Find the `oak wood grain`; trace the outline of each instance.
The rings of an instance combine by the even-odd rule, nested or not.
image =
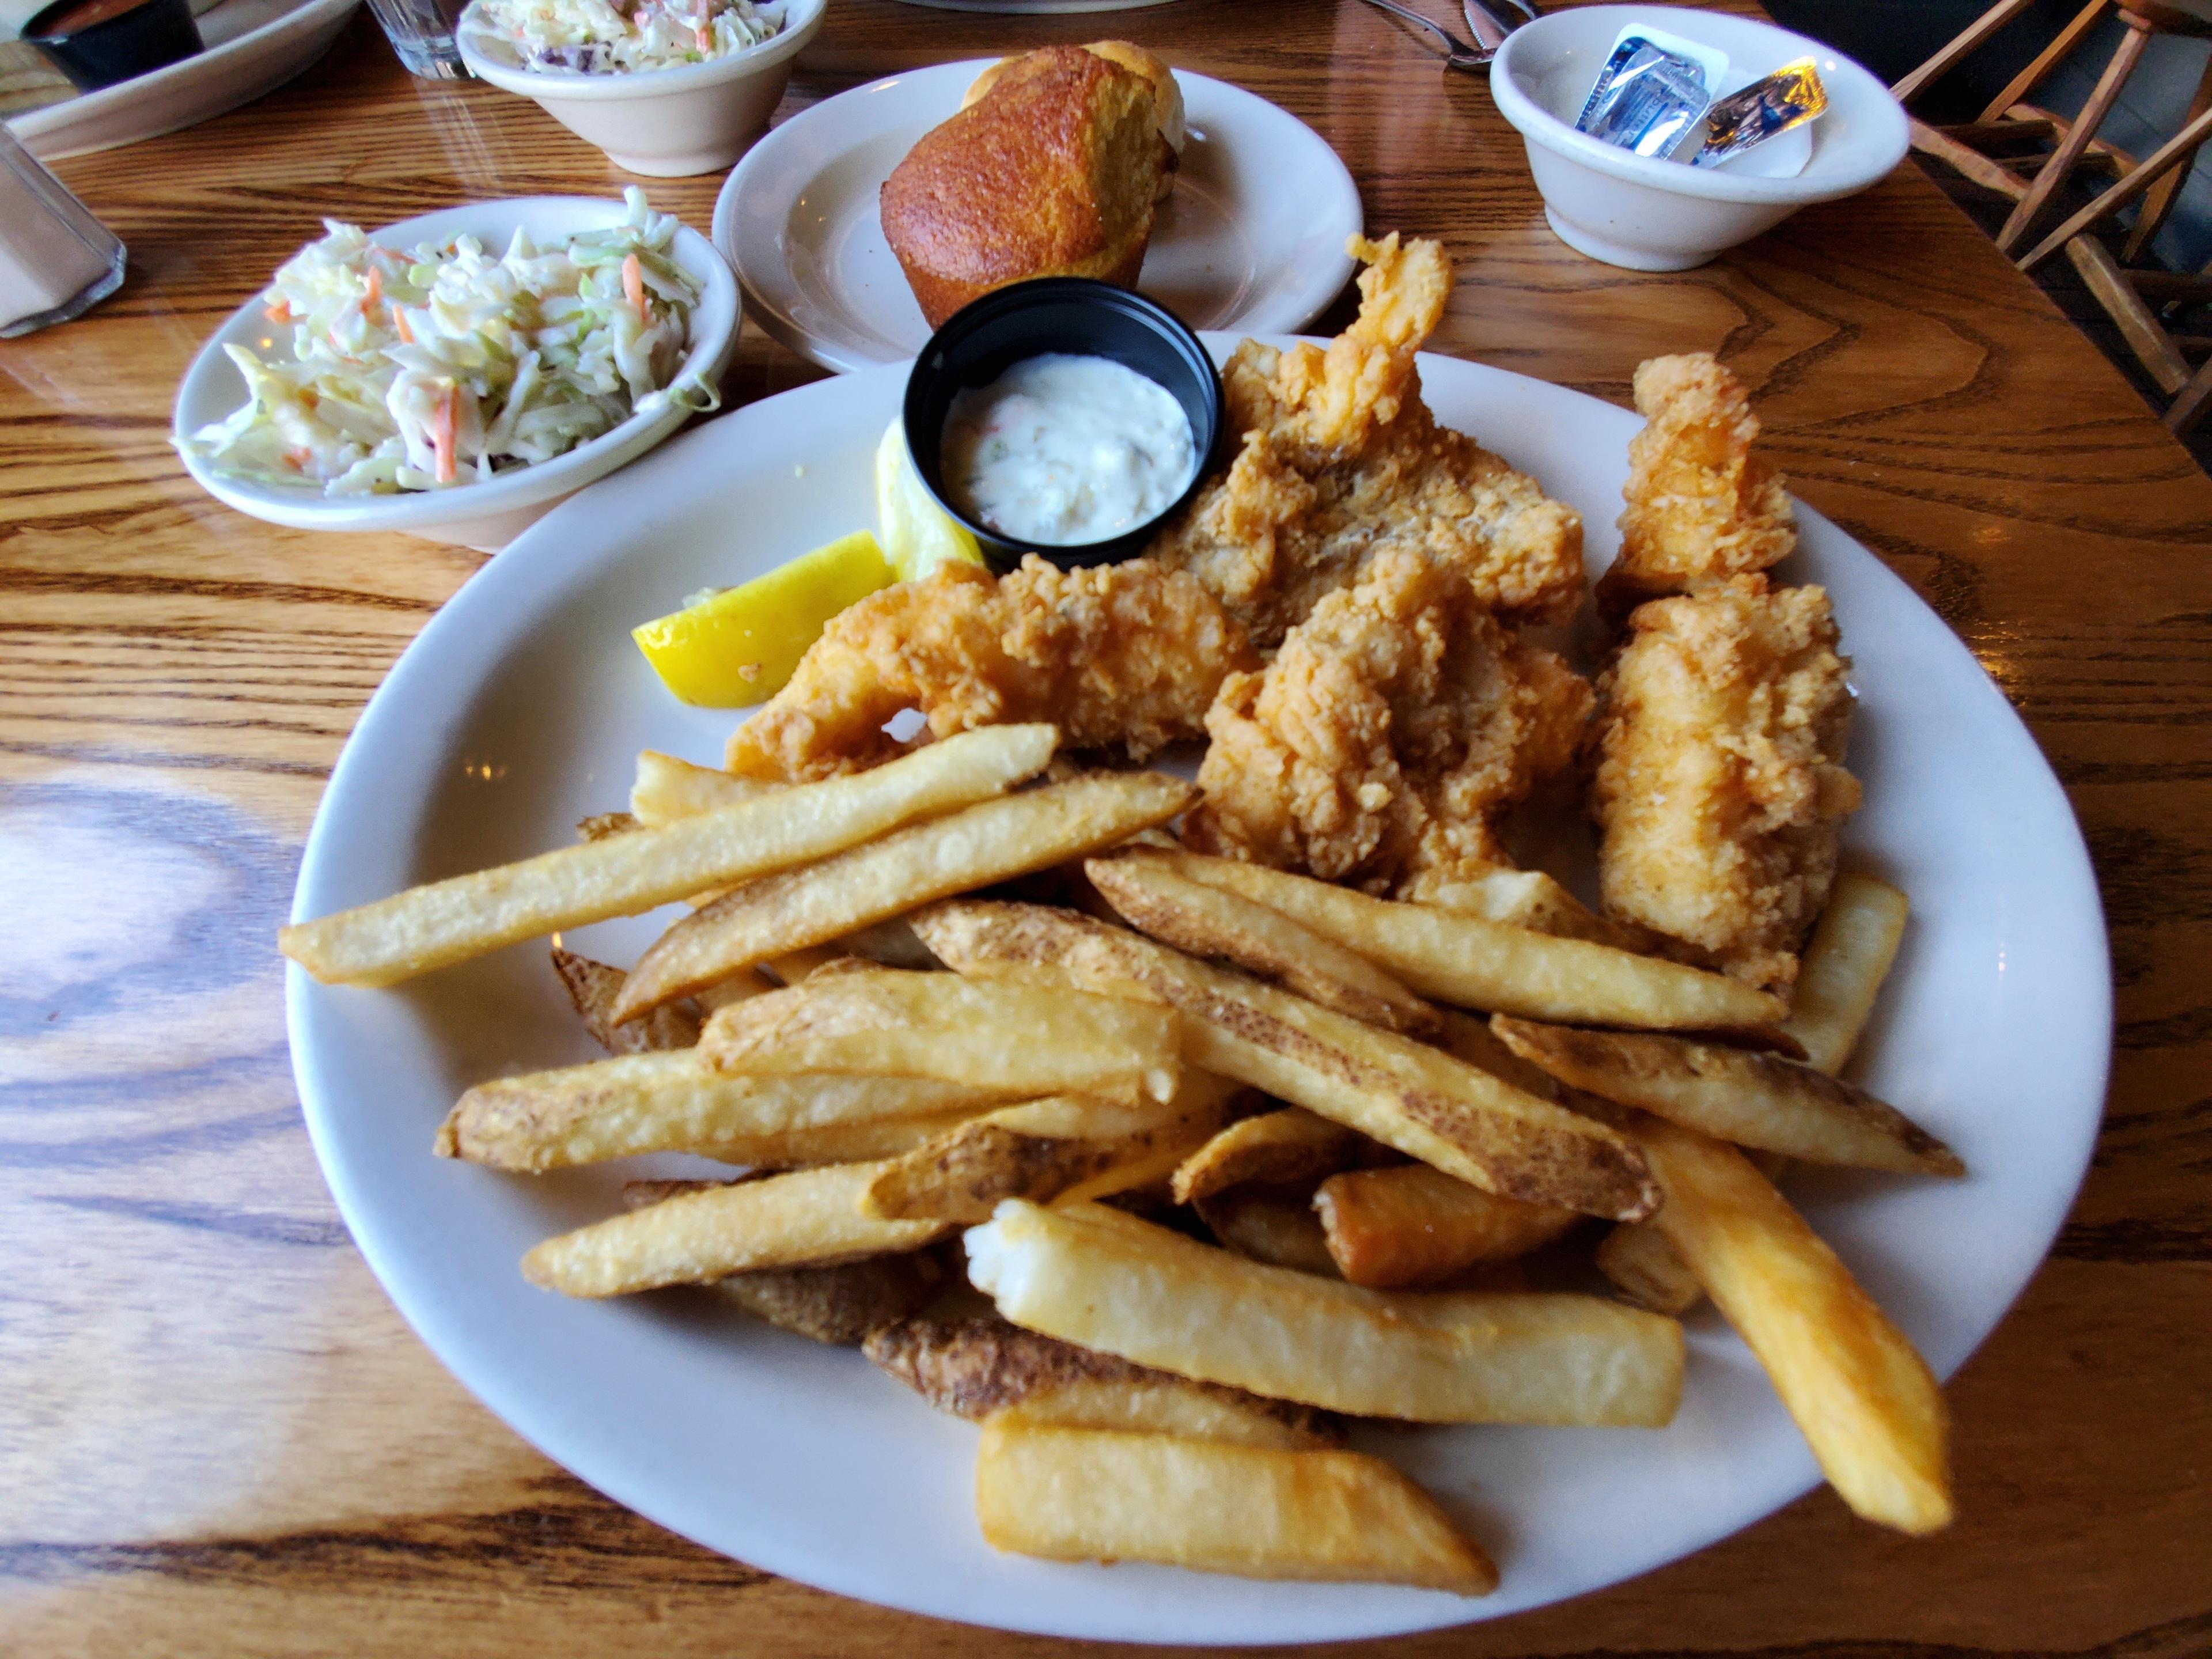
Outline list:
[[[614,191],[625,178],[532,106],[479,84],[427,85],[400,73],[364,14],[322,64],[277,95],[201,128],[58,169],[131,246],[126,286],[84,322],[0,346],[0,1652],[109,1655],[1034,1655],[1070,1645],[982,1633],[837,1600],[697,1550],[610,1504],[531,1452],[443,1372],[386,1303],[339,1224],[300,1126],[271,944],[324,779],[368,695],[477,557],[402,538],[314,538],[241,519],[196,491],[166,444],[175,380],[204,336],[328,214],[374,223],[488,195]],[[2212,1644],[2212,487],[2109,365],[1911,167],[1856,200],[1816,208],[1703,270],[1644,276],[1586,262],[1546,230],[1519,147],[1479,78],[1447,73],[1412,32],[1351,0],[1192,1],[1106,19],[985,19],[871,0],[836,0],[779,115],[898,67],[1117,33],[1276,99],[1330,139],[1358,179],[1370,225],[1443,235],[1460,267],[1439,348],[1625,400],[1633,365],[1655,351],[1717,349],[1753,384],[1774,451],[1800,494],[1878,551],[1937,609],[2029,720],[2082,817],[2112,926],[2119,1002],[2111,1109],[2094,1168],[2051,1262],[1953,1388],[1962,1520],[1943,1537],[1915,1543],[1857,1524],[1825,1492],[1687,1561],[1565,1607],[1389,1646],[1404,1656],[1796,1656],[1825,1659],[2197,1659]],[[818,374],[748,327],[729,394],[745,402]],[[703,228],[719,179],[653,183],[654,199]]]

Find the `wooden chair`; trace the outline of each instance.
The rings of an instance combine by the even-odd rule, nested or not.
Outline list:
[[[2212,0],[2089,0],[2045,49],[1970,123],[1938,128],[1911,121],[1913,146],[2015,203],[1996,240],[2009,254],[2024,242],[2071,178],[2091,166],[2114,173],[2113,183],[2016,261],[2029,271],[2062,249],[2152,379],[2169,395],[2179,394],[2168,418],[2170,425],[2200,380],[2158,313],[2166,307],[2212,298],[2212,277],[2134,269],[2172,210],[2197,149],[2212,137],[2212,59],[2201,76],[2182,130],[2141,163],[2096,136],[2156,33],[2212,38]],[[2097,23],[2115,12],[2126,29],[2087,103],[2071,121],[2026,100]],[[1891,88],[1904,103],[1957,65],[2033,2],[1999,0],[1969,27]],[[2086,230],[2140,198],[2143,204],[2118,255]],[[2185,417],[2191,422],[2212,401],[2209,381]],[[2047,138],[2054,147],[2046,154],[2025,153]]]

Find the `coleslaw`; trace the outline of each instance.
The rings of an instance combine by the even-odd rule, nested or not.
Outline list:
[[[252,393],[246,404],[179,444],[216,470],[264,483],[319,483],[331,498],[470,485],[562,454],[631,418],[675,403],[697,411],[718,406],[716,389],[695,375],[678,378],[700,288],[671,257],[678,220],[650,211],[641,191],[630,187],[621,222],[541,251],[520,229],[496,258],[471,235],[401,252],[371,242],[358,227],[325,220],[326,234],[287,261],[261,298],[270,322],[291,327],[292,362],[268,361],[238,345],[225,346]]]
[[[476,0],[475,10],[482,24],[512,46],[525,68],[599,74],[660,69],[708,61],[763,42],[781,32],[786,24],[785,0],[755,5],[751,0]]]

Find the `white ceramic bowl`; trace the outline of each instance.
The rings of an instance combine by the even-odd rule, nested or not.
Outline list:
[[[640,414],[562,456],[482,483],[438,490],[331,499],[313,483],[288,486],[259,483],[217,472],[193,454],[185,456],[187,470],[204,489],[234,508],[270,522],[310,530],[397,532],[495,552],[578,489],[629,463],[677,430],[689,416],[681,404]],[[371,240],[400,249],[472,234],[489,249],[502,250],[518,228],[543,246],[617,222],[623,210],[620,200],[564,197],[520,198],[464,205],[412,218],[374,231]],[[735,344],[741,314],[736,281],[726,264],[704,236],[679,226],[673,247],[674,262],[700,285],[702,295],[690,318],[690,350],[678,373],[717,386]],[[240,307],[204,345],[181,381],[172,422],[179,440],[231,415],[247,398],[244,378],[220,348],[232,343],[267,353],[273,336],[257,297]]]
[[[1860,65],[1815,41],[1762,22],[1703,10],[1655,6],[1590,6],[1546,15],[1511,33],[1491,64],[1491,87],[1500,112],[1522,134],[1552,229],[1577,251],[1607,263],[1637,270],[1674,270],[1695,266],[1774,226],[1802,205],[1850,196],[1888,174],[1909,146],[1905,115],[1882,82]],[[1622,27],[1638,21],[1727,52],[1734,79],[1723,92],[1803,56],[1816,59],[1829,106],[1810,127],[1811,158],[1795,177],[1760,177],[1730,167],[1710,169],[1637,155],[1574,131],[1574,120]]]
[[[786,27],[769,40],[719,59],[669,69],[605,74],[545,71],[526,68],[509,44],[483,25],[478,6],[472,1],[456,24],[456,45],[471,71],[493,85],[538,102],[550,115],[628,171],[648,176],[686,176],[718,171],[732,164],[780,101],[795,58],[823,21],[827,0],[787,0]]]

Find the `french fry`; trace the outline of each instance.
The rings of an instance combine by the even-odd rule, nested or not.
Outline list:
[[[982,727],[930,745],[874,770],[781,791],[676,823],[562,848],[524,861],[421,885],[373,903],[282,929],[279,948],[321,982],[383,987],[527,939],[619,915],[637,914],[708,889],[828,857],[907,821],[963,806],[996,793],[1043,769],[1057,738],[1049,725]],[[670,995],[688,994],[726,975],[718,971],[684,985]],[[648,1005],[617,1012],[623,1020],[669,999],[656,995]]]
[[[1310,1200],[1303,1194],[1248,1187],[1218,1193],[1195,1201],[1197,1214],[1224,1247],[1252,1261],[1328,1277],[1340,1276],[1326,1237]]]
[[[1060,864],[1116,844],[1139,830],[1170,819],[1194,799],[1194,788],[1182,781],[1156,773],[1089,774],[992,801],[881,838],[802,870],[748,884],[672,927],[640,960],[627,985],[617,1016],[625,1020],[754,962],[842,936],[935,899]]]
[[[1040,1206],[1010,1199],[990,1223],[964,1235],[970,1279],[1012,1323],[1159,1369],[1347,1413],[1425,1421],[1659,1425],[1670,1419],[1680,1398],[1683,1336],[1674,1322],[1586,1296],[1380,1292],[1291,1270],[1255,1263],[1100,1205]]]
[[[1904,893],[1873,877],[1847,871],[1838,876],[1827,906],[1801,963],[1790,1015],[1780,1030],[1800,1045],[1805,1062],[1832,1076],[1839,1073],[1859,1038],[1896,955],[1910,907]],[[1655,1311],[1680,1315],[1697,1304],[1705,1294],[1695,1276],[1656,1226],[1644,1223],[1623,1224],[1601,1243],[1595,1256],[1598,1267],[1631,1297]]]
[[[1366,959],[1269,908],[1227,890],[1188,880],[1158,854],[1137,854],[1088,860],[1085,872],[1113,908],[1137,929],[1195,957],[1224,958],[1328,1008],[1395,1031],[1425,1035],[1437,1030],[1440,1012]]]
[[[580,821],[576,827],[579,840],[586,843],[604,840],[614,836],[626,833],[641,827],[638,820],[631,814],[624,811],[594,815]]]
[[[1308,1407],[1171,1375],[1030,1332],[994,1318],[949,1319],[915,1317],[878,1330],[863,1345],[867,1357],[884,1372],[918,1391],[934,1408],[972,1420],[1009,1415],[1030,1422],[1080,1428],[1156,1431],[1287,1449],[1319,1449],[1340,1444],[1341,1438],[1332,1420]]]
[[[641,825],[654,827],[759,798],[773,792],[779,786],[690,763],[648,749],[639,753],[630,799],[630,813]]]
[[[1458,1006],[1561,1022],[1674,1030],[1723,1030],[1770,1026],[1787,1012],[1779,1000],[1734,979],[1601,945],[1492,921],[1476,915],[1379,899],[1309,878],[1233,860],[1183,854],[1174,857],[1176,871],[1267,905],[1376,963],[1419,994]]]
[[[1246,1183],[1286,1184],[1321,1178],[1345,1167],[1357,1153],[1362,1137],[1340,1124],[1297,1106],[1243,1119],[1218,1131],[1180,1165],[1173,1176],[1172,1197],[1177,1204],[1187,1204]]]
[[[1965,1166],[1950,1149],[1886,1103],[1819,1071],[1773,1054],[1655,1034],[1595,1031],[1495,1016],[1492,1029],[1514,1052],[1569,1085],[1620,1103],[1634,1106],[1726,1141],[1819,1164],[1951,1176],[1964,1175]]]
[[[823,1072],[927,1077],[1025,1095],[1144,1093],[1160,1102],[1173,1098],[1180,1070],[1178,1017],[1170,1010],[1120,999],[1014,983],[976,981],[946,973],[880,969],[821,978],[726,1009],[709,1020],[698,1052],[717,1068],[755,1075]]]
[[[1480,1596],[1497,1588],[1496,1567],[1410,1480],[1379,1459],[1351,1451],[1285,1451],[1171,1436],[1055,1427],[996,1419],[985,1425],[977,1462],[976,1506],[983,1536],[995,1549],[1060,1560],[1144,1560],[1258,1578],[1390,1583]]]
[[[521,1269],[530,1283],[576,1297],[606,1297],[676,1284],[703,1284],[750,1271],[821,1266],[924,1248],[951,1231],[947,1224],[881,1220],[863,1214],[860,1200],[882,1165],[863,1163],[800,1171],[686,1193],[544,1242],[525,1255]]]
[[[824,1161],[825,1150],[855,1144],[829,1133],[895,1121],[924,1125],[921,1134],[899,1137],[878,1158],[923,1144],[930,1133],[942,1133],[963,1113],[979,1113],[1007,1103],[1007,1091],[918,1078],[834,1075],[746,1076],[717,1071],[693,1049],[629,1056],[482,1083],[465,1092],[437,1132],[435,1152],[503,1170],[537,1172],[661,1151],[702,1151],[735,1162],[781,1165]]]
[[[1840,1073],[1868,1021],[1882,984],[1897,954],[1909,914],[1909,901],[1900,890],[1868,874],[1847,871],[1838,875],[1828,902],[1802,961],[1790,1012],[1783,1028],[1803,1047],[1808,1063],[1832,1075]]]
[[[1574,1212],[1495,1196],[1420,1164],[1342,1172],[1322,1182],[1311,1204],[1325,1237],[1325,1248],[1336,1269],[1352,1284],[1378,1289],[1436,1284],[1459,1276],[1475,1265],[1518,1257],[1559,1237],[1579,1218]]]
[[[1595,1253],[1595,1265],[1620,1289],[1638,1304],[1655,1312],[1678,1317],[1697,1305],[1705,1294],[1696,1276],[1652,1220],[1616,1224],[1601,1242]]]
[[[1045,975],[1085,990],[1155,998],[1182,1013],[1186,1060],[1343,1124],[1490,1191],[1622,1219],[1644,1215],[1657,1196],[1631,1146],[1607,1127],[1509,1085],[1436,1049],[1337,1014],[1274,988],[1212,968],[1146,939],[1068,912],[1033,906],[963,901],[938,905],[911,918],[917,933],[937,955],[963,973]]]
[[[911,1316],[940,1293],[945,1275],[939,1262],[927,1251],[875,1257],[825,1267],[764,1270],[732,1275],[701,1288],[763,1322],[828,1346],[856,1346],[874,1332]],[[687,1192],[702,1190],[721,1183],[681,1181],[627,1182],[622,1195],[628,1208],[641,1209]]]
[[[1862,1516],[1916,1534],[1948,1525],[1954,1511],[1947,1468],[1948,1418],[1942,1397],[1924,1362],[1798,1213],[1739,1152],[1695,1131],[1646,1116],[1634,1128],[1667,1192],[1656,1223],[1759,1359],[1838,1492]]]
[[[1167,1175],[1219,1125],[1235,1088],[1194,1070],[1169,1103],[1116,1103],[1083,1096],[1065,1096],[1017,1103],[968,1121],[942,1138],[891,1164],[869,1189],[866,1200],[871,1213],[894,1218],[986,1222],[1000,1200],[1012,1196],[1047,1203],[1064,1194],[1091,1200],[1149,1183]]]
[[[1641,952],[1650,949],[1652,937],[1643,929],[1618,923],[1589,909],[1554,878],[1540,871],[1525,871],[1462,855],[1447,868],[1434,868],[1416,873],[1395,892],[1399,900],[1481,916],[1493,921]]]
[[[665,1005],[647,1018],[627,1025],[616,1025],[607,1018],[626,976],[623,970],[555,946],[551,953],[552,964],[588,1033],[611,1054],[628,1054],[690,1048],[697,1043],[704,1016],[697,1003],[687,999]]]

